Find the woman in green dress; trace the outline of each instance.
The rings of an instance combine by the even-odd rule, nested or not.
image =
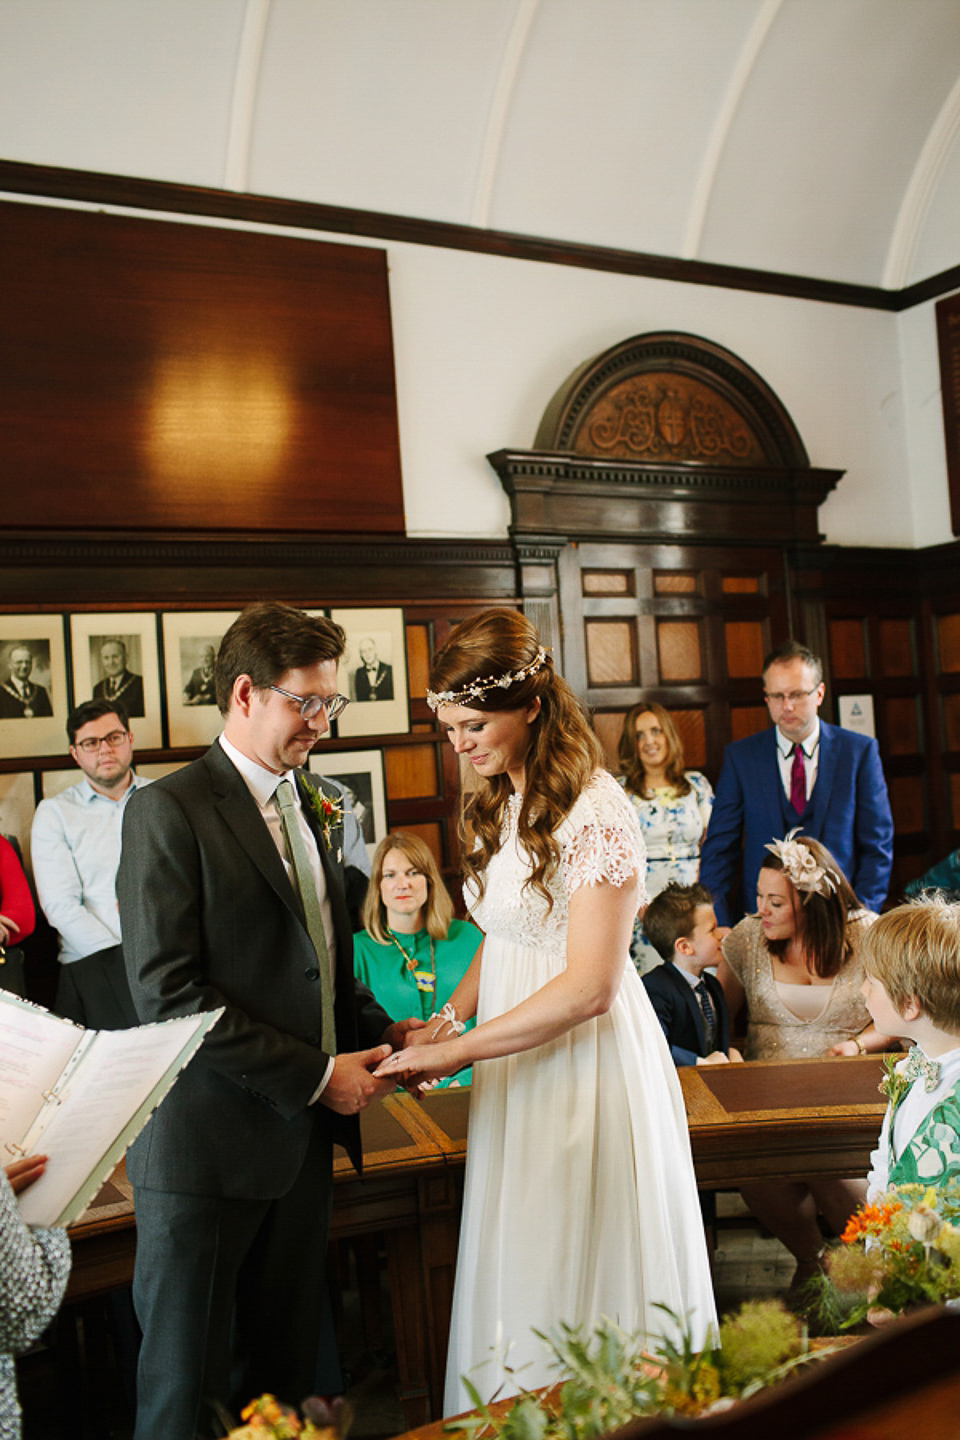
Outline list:
[[[469,922],[454,918],[454,908],[429,847],[415,834],[399,831],[386,835],[375,853],[372,873],[362,913],[365,929],[354,936],[354,965],[356,977],[372,990],[376,999],[391,1015],[422,1017],[425,1021],[442,1012],[483,940],[482,932]],[[470,1084],[470,1070],[440,1081],[441,1086]]]

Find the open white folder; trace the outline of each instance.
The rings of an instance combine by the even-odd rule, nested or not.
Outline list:
[[[19,1196],[20,1212],[27,1223],[48,1226],[70,1225],[81,1215],[222,1013],[222,1009],[122,1031],[90,1031],[7,992],[0,991],[0,1164],[5,1165],[22,1156],[44,1152],[49,1158],[45,1174]]]

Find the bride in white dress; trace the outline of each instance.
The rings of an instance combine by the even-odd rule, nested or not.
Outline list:
[[[478,784],[465,809],[476,844],[465,859],[467,904],[486,938],[448,1006],[377,1072],[426,1082],[474,1064],[465,1188],[444,1409],[449,1416],[472,1406],[461,1379],[466,1374],[485,1400],[553,1381],[548,1349],[537,1335],[565,1324],[590,1331],[606,1319],[654,1337],[674,1330],[661,1304],[689,1323],[696,1345],[705,1342],[716,1315],[681,1092],[664,1037],[629,954],[633,919],[643,899],[644,846],[634,808],[602,764],[602,752],[569,687],[556,673],[531,624],[518,612],[493,609],[460,624],[434,662],[428,698],[455,749],[472,765]],[[463,1022],[476,1014],[477,1029],[462,1034]]]

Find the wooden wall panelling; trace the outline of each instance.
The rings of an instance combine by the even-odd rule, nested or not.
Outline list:
[[[0,264],[18,282],[7,290],[0,341],[0,417],[5,471],[4,524],[13,527],[61,527],[197,531],[403,533],[404,518],[386,253],[381,250],[244,231],[25,204],[1,204]]]
[[[960,704],[954,712],[950,696],[955,691],[960,702],[960,593],[956,578],[957,546],[948,546],[930,552],[843,550],[832,547],[804,557],[798,590],[801,609],[822,615],[832,688],[822,713],[835,721],[837,696],[867,693],[873,698],[878,740],[895,816],[895,855],[890,897],[895,902],[906,883],[957,845],[960,833],[952,808],[951,777],[954,765],[960,773]],[[944,671],[942,660],[958,669]]]
[[[686,759],[716,780],[725,743],[769,723],[760,699],[762,659],[771,644],[787,635],[782,558],[777,549],[747,550],[741,547],[613,544],[600,540],[572,543],[561,554],[559,565],[561,608],[564,616],[567,677],[588,703],[610,764],[617,768],[617,744],[625,712],[641,699],[655,699],[672,711],[690,750]],[[639,675],[635,683],[626,683],[626,664],[608,678],[591,661],[592,638],[606,624],[617,627],[626,660],[626,634],[633,625],[630,643],[636,647]],[[602,578],[633,576],[632,583]]]
[[[865,679],[868,675],[865,618],[861,617],[833,617],[828,624],[829,642],[828,660],[835,680],[846,681]]]
[[[957,652],[960,641],[960,586],[955,593],[925,603],[920,634],[928,677],[927,699],[931,737],[931,802],[938,835],[942,837],[935,860],[960,845],[960,669]]]

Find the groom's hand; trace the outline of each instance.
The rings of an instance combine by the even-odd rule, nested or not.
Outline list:
[[[358,1113],[373,1101],[394,1091],[396,1087],[396,1080],[376,1077],[371,1073],[391,1052],[388,1044],[382,1044],[365,1051],[341,1053],[336,1056],[333,1071],[319,1098],[319,1102],[337,1113],[347,1115]]]

